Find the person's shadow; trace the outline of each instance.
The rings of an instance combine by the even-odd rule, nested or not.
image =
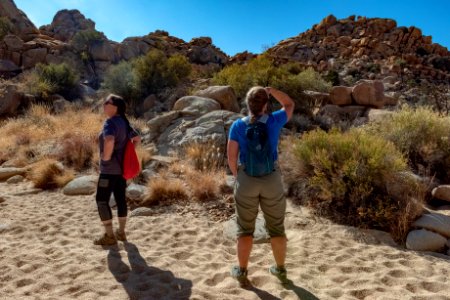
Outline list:
[[[305,289],[295,285],[292,280],[288,280],[285,282],[280,284],[287,290],[291,290],[297,295],[298,299],[303,300],[320,300],[320,299],[310,292]],[[258,288],[257,288],[250,283],[250,284],[244,287],[245,289],[253,292],[262,300],[281,300],[280,298],[276,297],[269,293]]]
[[[180,278],[176,278],[172,272],[163,270],[146,265],[148,264],[140,254],[138,248],[133,244],[128,242],[124,242],[125,249],[128,255],[129,266],[123,262],[117,247],[111,247],[107,257],[109,269],[117,281],[122,284],[129,297],[130,300],[174,299],[187,300],[191,297],[192,281]]]

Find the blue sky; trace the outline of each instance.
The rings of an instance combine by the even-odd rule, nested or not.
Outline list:
[[[77,9],[96,23],[97,30],[104,32],[108,38],[119,42],[130,36],[141,36],[158,29],[167,30],[170,34],[189,42],[193,37],[208,36],[212,38],[215,45],[230,55],[247,50],[259,54],[264,47],[273,45],[284,39],[295,36],[317,24],[327,15],[333,14],[338,18],[345,18],[353,14],[359,16],[391,18],[397,21],[398,26],[415,26],[422,29],[423,34],[432,36],[434,41],[450,49],[450,0],[311,0],[307,1],[301,0],[257,1],[245,0],[101,0],[15,0],[16,5],[25,12],[37,27],[50,23],[58,10],[65,9]]]

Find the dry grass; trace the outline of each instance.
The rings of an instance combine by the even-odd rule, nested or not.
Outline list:
[[[35,187],[46,190],[59,188],[64,186],[75,177],[73,171],[64,169],[64,168],[58,161],[51,159],[44,159],[30,166],[30,168],[27,176],[33,183]]]
[[[59,161],[63,162],[68,166],[73,168],[78,171],[88,168],[91,166],[93,155],[96,150],[95,144],[95,140],[89,137],[83,135],[70,133],[66,133],[62,138],[59,152],[57,156]]]
[[[148,184],[149,193],[148,197],[144,201],[143,205],[164,204],[170,204],[185,200],[188,198],[186,187],[181,179],[174,178],[170,178],[165,176],[157,178],[152,179]]]
[[[186,175],[185,178],[186,183],[189,187],[190,193],[193,198],[199,201],[204,202],[217,199],[220,194],[222,185],[225,180],[225,173],[218,171],[209,171],[205,172],[194,170],[189,170]]]
[[[222,147],[218,146],[214,141],[212,141],[205,143],[194,143],[189,145],[185,147],[184,152],[185,159],[197,170],[204,171],[208,171],[217,170],[223,167],[224,161],[224,157],[225,153],[222,151]]]
[[[58,160],[78,171],[90,168],[98,169],[98,136],[102,128],[105,116],[100,113],[93,112],[88,108],[71,107],[59,115],[52,114],[50,106],[40,105],[32,105],[26,114],[20,117],[6,120],[0,125],[0,164],[6,161],[11,165],[22,167],[50,157]],[[138,154],[142,162],[146,162],[151,158],[145,150],[138,147]],[[131,120],[133,126],[141,131],[146,127],[145,123],[137,120]]]

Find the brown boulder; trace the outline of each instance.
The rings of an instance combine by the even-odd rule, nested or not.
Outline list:
[[[352,89],[351,87],[339,86],[335,86],[331,89],[330,96],[330,100],[331,104],[338,105],[349,105],[352,103],[352,99],[351,95],[352,93]]]
[[[222,109],[234,112],[239,112],[240,109],[235,92],[231,86],[211,86],[206,89],[195,92],[195,96],[198,96],[213,99],[220,103]]]
[[[110,42],[106,41],[100,41],[98,42],[93,44],[90,49],[90,52],[92,56],[93,60],[100,61],[107,61],[112,63],[116,61],[116,57],[114,49]]]
[[[13,116],[16,114],[19,107],[22,102],[23,96],[18,90],[17,86],[13,85],[6,86],[0,87],[0,117],[7,116]]]
[[[385,105],[384,98],[384,86],[382,82],[377,80],[372,81],[366,80],[362,80],[355,85],[352,90],[352,97],[358,105],[369,106],[377,108],[381,108]]]
[[[32,49],[27,51],[23,53],[22,58],[22,64],[23,68],[31,68],[35,66],[36,64],[45,62],[45,61],[47,54],[47,48],[35,48],[37,49]]]
[[[6,35],[3,40],[6,45],[7,49],[10,51],[16,51],[22,49],[24,42],[21,38],[15,35]]]

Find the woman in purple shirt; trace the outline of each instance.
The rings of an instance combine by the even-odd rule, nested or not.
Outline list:
[[[126,240],[125,229],[127,218],[127,207],[125,194],[126,188],[126,181],[122,175],[122,170],[124,151],[129,138],[135,143],[140,142],[140,138],[136,132],[131,126],[125,114],[126,108],[126,104],[123,98],[110,94],[103,103],[104,112],[108,118],[105,122],[102,131],[99,136],[100,162],[100,173],[97,190],[96,199],[99,215],[105,229],[104,235],[99,238],[94,240],[94,245],[112,245],[117,243],[117,240]],[[112,192],[114,195],[117,206],[119,227],[114,234],[112,222],[112,214],[109,202]]]

